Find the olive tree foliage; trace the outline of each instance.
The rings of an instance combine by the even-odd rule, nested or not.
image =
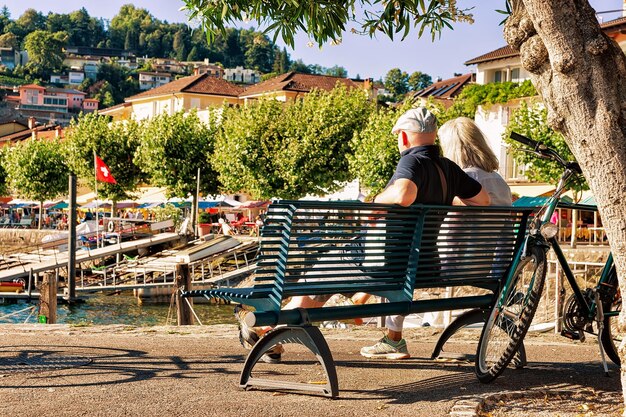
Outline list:
[[[3,164],[4,168],[8,174],[7,180],[10,187],[18,196],[38,201],[40,202],[39,213],[39,228],[42,224],[43,206],[44,200],[56,198],[61,195],[67,194],[68,186],[68,168],[64,160],[60,142],[56,140],[51,141],[34,139],[29,139],[14,146],[5,152]]]
[[[368,195],[375,195],[383,190],[392,176],[400,157],[397,140],[397,136],[391,133],[392,128],[399,116],[410,107],[405,105],[399,108],[381,108],[371,114],[364,128],[355,132],[350,144],[352,151],[348,158],[351,172],[353,176],[359,179],[360,186],[366,190]]]
[[[520,143],[509,138],[511,132],[515,132],[532,138],[554,149],[568,161],[573,161],[574,157],[569,148],[562,134],[555,131],[548,125],[546,108],[540,102],[530,102],[522,101],[519,108],[512,113],[509,123],[503,135],[504,140],[508,143],[516,160],[527,167],[525,174],[530,180],[552,184],[556,184],[561,176],[563,169],[559,164],[551,160],[537,158],[535,154],[527,152],[528,148]],[[581,191],[588,189],[587,183],[583,179],[569,183],[569,188],[573,190],[577,197],[581,195]]]
[[[244,190],[256,198],[300,198],[308,194],[321,195],[338,190],[342,183],[351,179],[347,157],[350,152],[349,142],[355,132],[363,127],[373,106],[363,91],[356,89],[349,90],[340,84],[330,92],[315,90],[295,102],[283,103],[273,100],[260,100],[239,108],[230,108],[225,111],[213,158],[213,162],[224,188],[230,191]]]
[[[404,40],[413,28],[420,36],[425,32],[429,32],[433,39],[446,27],[451,28],[451,23],[457,21],[473,21],[468,11],[457,7],[456,0],[402,1],[370,0],[351,0],[340,2],[319,2],[296,0],[286,2],[281,0],[235,0],[224,2],[197,0],[183,0],[189,13],[189,20],[199,20],[210,41],[218,34],[223,34],[229,24],[250,20],[258,21],[266,32],[274,32],[274,40],[280,35],[289,46],[293,47],[296,32],[302,30],[321,46],[329,41],[340,42],[347,24],[353,21],[362,26],[351,31],[373,36],[380,31],[392,39],[399,33]],[[360,6],[364,16],[357,21],[357,6]]]
[[[184,198],[195,194],[197,183],[197,170],[201,168],[200,185],[200,191],[206,194],[216,194],[218,190],[217,174],[210,163],[209,157],[213,152],[217,128],[216,113],[212,112],[208,123],[202,122],[195,111],[185,114],[183,110],[171,115],[164,113],[143,122],[141,126],[141,143],[135,154],[134,161],[147,175],[151,184],[158,186],[165,187],[168,197],[179,197]]]
[[[139,144],[140,130],[138,123],[132,120],[123,122],[110,123],[109,118],[92,113],[82,115],[76,120],[71,123],[68,129],[65,150],[66,160],[71,170],[90,188],[95,189],[94,180],[95,176],[94,167],[94,151],[109,168],[117,183],[113,184],[101,182],[97,184],[99,198],[111,199],[114,203],[129,198],[143,180],[141,169],[133,162],[133,156]]]

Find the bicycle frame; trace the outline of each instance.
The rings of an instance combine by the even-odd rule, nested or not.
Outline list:
[[[541,226],[549,222],[558,205],[560,198],[565,191],[565,187],[569,179],[578,173],[566,163],[557,155],[555,159],[566,167],[553,194],[538,212],[539,216],[534,220],[527,236],[525,247],[529,244],[529,238],[533,238],[532,244],[537,245],[546,245],[546,250],[552,248],[565,276],[582,311],[582,315],[591,321],[597,315],[597,309],[596,300],[593,299],[588,302],[583,293],[583,291],[578,284],[561,248],[555,236],[547,239],[546,240],[540,232]],[[614,267],[612,254],[609,254],[604,266],[599,280],[594,288],[597,291],[607,284],[612,285],[617,284],[610,281],[611,273]],[[620,313],[617,311],[602,311],[603,316],[615,316]]]

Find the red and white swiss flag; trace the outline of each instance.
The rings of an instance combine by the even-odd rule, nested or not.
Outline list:
[[[107,165],[96,155],[95,158],[95,162],[96,180],[101,182],[105,182],[113,184],[116,184],[116,181],[112,175]]]

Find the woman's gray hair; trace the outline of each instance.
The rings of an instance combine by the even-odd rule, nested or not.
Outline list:
[[[466,117],[459,117],[443,124],[439,130],[438,133],[444,156],[456,163],[462,168],[477,167],[487,172],[498,171],[499,163],[497,158],[488,144],[483,134],[474,121]]]

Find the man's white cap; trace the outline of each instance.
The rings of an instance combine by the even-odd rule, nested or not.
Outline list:
[[[419,133],[432,133],[436,131],[437,127],[437,121],[435,116],[430,111],[423,107],[417,107],[419,108],[410,109],[401,116],[399,118],[392,129],[392,133],[396,134],[401,130]]]

